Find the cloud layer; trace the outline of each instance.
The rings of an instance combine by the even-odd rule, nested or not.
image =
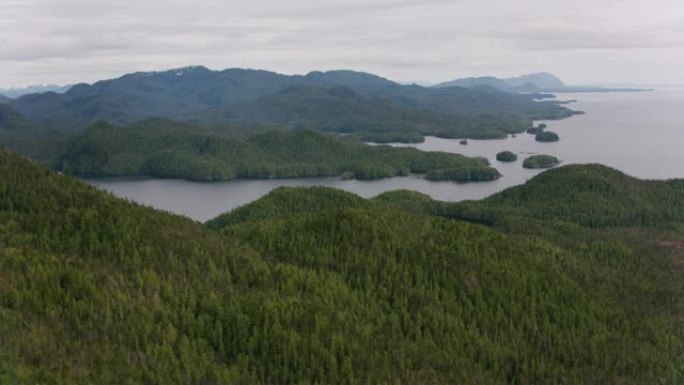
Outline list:
[[[96,80],[135,71],[162,69],[200,63],[214,69],[232,67],[262,68],[287,73],[303,73],[316,69],[348,68],[373,72],[401,81],[419,80],[438,81],[465,76],[490,75],[507,76],[542,70],[550,71],[573,83],[684,83],[684,3],[678,0],[577,0],[571,3],[554,0],[424,0],[419,2],[406,0],[290,0],[286,2],[271,0],[120,0],[110,4],[89,0],[0,0],[0,87],[42,83],[70,83]]]

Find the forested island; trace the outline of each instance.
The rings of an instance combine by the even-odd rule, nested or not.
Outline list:
[[[524,185],[508,189],[485,200],[456,203],[438,202],[416,192],[396,191],[368,200],[330,188],[280,188],[255,202],[203,224],[128,202],[0,149],[0,383],[102,384],[106,383],[225,384],[323,383],[330,384],[444,383],[457,384],[678,384],[684,382],[684,329],[680,328],[684,312],[684,267],[679,260],[684,239],[684,180],[641,181],[599,165],[567,166],[543,172]]]
[[[549,131],[540,131],[542,132],[538,132],[535,136],[535,140],[539,142],[554,142],[559,141],[559,136],[555,132]]]
[[[370,146],[352,139],[308,130],[290,130],[272,131],[243,138],[230,137],[186,124],[170,122],[164,119],[153,119],[122,127],[100,122],[76,137],[58,161],[59,168],[63,173],[87,176],[127,176],[144,175],[156,177],[172,177],[206,181],[227,180],[236,178],[251,179],[292,178],[332,176],[361,179],[376,179],[413,174],[428,174],[427,179],[450,179],[464,182],[496,179],[501,175],[490,166],[485,158],[469,158],[461,155],[437,152],[425,152],[410,148],[397,148],[386,146]]]
[[[526,158],[523,162],[523,167],[532,169],[545,168],[549,168],[554,167],[560,164],[560,160],[553,156],[541,154],[542,155],[534,155]]]
[[[503,151],[498,153],[497,152],[496,157],[497,161],[506,162],[513,162],[517,160],[518,158],[517,154],[514,153],[510,151]]]

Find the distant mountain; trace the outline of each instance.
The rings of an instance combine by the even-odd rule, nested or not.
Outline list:
[[[414,85],[406,86],[372,74],[343,70],[289,76],[266,71],[239,69],[212,71],[199,65],[158,72],[135,73],[91,84],[78,84],[63,94],[52,92],[25,95],[9,103],[36,125],[53,130],[76,132],[99,120],[122,125],[149,118],[162,117],[174,120],[200,122],[208,127],[227,123],[264,123],[341,131],[403,131],[422,132],[444,136],[499,137],[511,132],[519,132],[536,119],[562,118],[571,115],[571,111],[553,102],[537,103],[531,95],[513,95],[496,90],[459,88],[435,89]]]
[[[0,94],[0,104],[7,103],[9,103],[11,100],[11,98],[5,96]]]
[[[229,69],[221,71],[213,71],[201,66],[193,66],[158,72],[133,73],[114,79],[100,81],[93,84],[77,84],[64,94],[51,92],[25,95],[11,102],[20,111],[37,123],[54,125],[87,124],[99,119],[119,123],[126,123],[152,117],[164,117],[181,120],[206,108],[251,100],[278,92],[295,84],[304,84],[326,86],[347,85],[362,89],[392,86],[394,82],[372,75],[349,71],[313,72],[305,76],[288,76],[266,71],[238,69]]]
[[[67,91],[73,85],[30,85],[32,86],[20,87],[14,87],[10,88],[0,89],[0,102],[2,102],[1,95],[11,99],[17,98],[27,94],[36,93],[54,92],[59,93],[63,93]]]
[[[368,89],[388,87],[392,88],[400,86],[399,84],[387,79],[371,74],[346,70],[336,70],[325,72],[315,71],[311,72],[304,77],[307,83],[312,85],[333,86],[341,86],[352,87],[358,89]]]
[[[550,92],[560,93],[565,92],[626,92],[645,91],[644,89],[630,88],[613,88],[582,86],[568,86],[560,79],[551,73],[541,72],[504,79],[493,77],[475,77],[459,79],[438,84],[433,88],[464,87],[470,88],[481,86],[487,86],[506,92],[527,93]]]
[[[505,79],[505,82],[511,86],[517,88],[535,88],[539,90],[560,89],[567,85],[557,77],[549,73],[542,72],[540,73],[536,73]]]

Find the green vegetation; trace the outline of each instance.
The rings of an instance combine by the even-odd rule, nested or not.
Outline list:
[[[679,245],[684,245],[684,182],[643,182],[599,166],[571,166],[545,172],[525,185],[478,202],[440,203],[420,194],[403,191],[388,193],[369,201],[329,188],[278,189],[260,200],[204,225],[117,199],[82,183],[0,150],[0,381],[7,383],[104,384],[276,384],[417,384],[434,383],[483,384],[679,384],[684,381],[683,274]],[[605,211],[595,212],[587,201],[610,202]],[[490,224],[490,228],[463,221],[437,217],[432,214]]]
[[[511,188],[487,198],[478,204],[490,210],[496,211],[498,215],[489,215],[486,222],[502,220],[508,216],[523,216],[537,220],[550,221],[558,220],[576,223],[589,228],[642,226],[667,228],[676,226],[684,216],[684,184],[683,180],[661,181],[642,181],[604,166],[603,165],[570,165],[544,172],[533,178],[524,185]],[[504,211],[508,215],[500,215]]]
[[[497,161],[506,162],[513,162],[517,160],[518,156],[514,153],[510,151],[504,151],[497,153],[496,156]]]
[[[502,175],[497,170],[489,167],[476,166],[471,168],[466,167],[456,168],[449,168],[430,170],[425,176],[426,179],[432,181],[448,180],[460,182],[479,181],[489,181],[497,179]]]
[[[17,111],[8,104],[0,104],[0,130],[12,131],[16,131],[28,129],[30,127],[30,123]],[[1,99],[0,103],[2,103]]]
[[[127,127],[118,127],[103,123],[96,124],[74,140],[61,159],[60,165],[63,172],[71,174],[97,176],[122,176],[145,175],[160,177],[176,177],[197,180],[226,180],[236,178],[293,178],[343,175],[360,179],[376,179],[413,173],[424,174],[432,171],[449,170],[471,178],[458,180],[483,180],[483,175],[498,176],[496,170],[490,168],[486,159],[465,157],[460,155],[434,152],[424,152],[411,148],[395,148],[387,146],[370,146],[348,138],[305,130],[270,132],[240,139],[206,131],[184,124],[155,119],[138,123]]]
[[[471,100],[463,101],[465,95],[457,95],[452,91],[435,93],[426,89],[407,90],[401,87],[380,87],[368,95],[369,91],[340,86],[326,88],[318,86],[296,85],[275,94],[264,96],[256,100],[209,108],[193,115],[191,121],[207,126],[215,122],[226,122],[238,126],[248,123],[258,123],[293,128],[352,133],[359,132],[368,139],[378,139],[383,142],[397,138],[412,141],[425,135],[449,138],[466,138],[481,139],[504,138],[510,133],[521,132],[529,125],[537,113],[560,118],[570,116],[572,112],[558,105],[524,100],[516,100],[514,95],[502,99],[488,93],[471,95]],[[458,109],[444,103],[450,100],[460,104]],[[532,115],[527,109],[538,111]],[[413,104],[404,102],[413,99]]]
[[[559,136],[555,133],[550,131],[541,131],[536,134],[535,139],[536,141],[541,142],[555,142],[559,140]]]
[[[48,164],[54,164],[59,156],[63,151],[68,139],[66,135],[56,133],[51,131],[45,132],[36,130],[31,123],[12,107],[6,104],[0,104],[0,145],[14,150],[41,162]]]
[[[356,131],[349,134],[348,136],[364,142],[385,143],[422,143],[425,139],[422,134],[415,132],[370,132]]]
[[[526,158],[523,162],[523,167],[531,169],[545,168],[549,168],[557,166],[561,162],[558,158],[548,155],[534,155]]]

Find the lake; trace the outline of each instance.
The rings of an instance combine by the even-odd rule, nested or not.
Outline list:
[[[578,100],[568,106],[586,113],[559,121],[547,121],[547,130],[557,132],[562,140],[554,143],[538,143],[531,134],[520,134],[513,138],[494,140],[469,140],[469,145],[460,145],[458,140],[453,140],[428,137],[424,143],[410,145],[425,151],[447,151],[472,156],[485,156],[504,176],[496,181],[474,183],[430,182],[417,177],[405,177],[371,181],[341,180],[337,178],[318,178],[279,180],[240,180],[207,183],[170,179],[113,178],[91,179],[86,181],[117,196],[160,209],[182,214],[199,221],[206,221],[221,213],[255,200],[279,186],[329,186],[352,192],[366,198],[372,197],[386,191],[408,189],[425,193],[438,200],[453,201],[483,198],[509,187],[523,183],[541,171],[522,169],[522,159],[529,154],[545,153],[560,158],[564,164],[579,163],[601,163],[618,169],[636,177],[653,179],[684,178],[684,90],[673,89],[638,93],[597,93],[559,94],[559,100]],[[512,163],[502,163],[495,160],[496,153],[507,149],[519,154],[519,161]]]

